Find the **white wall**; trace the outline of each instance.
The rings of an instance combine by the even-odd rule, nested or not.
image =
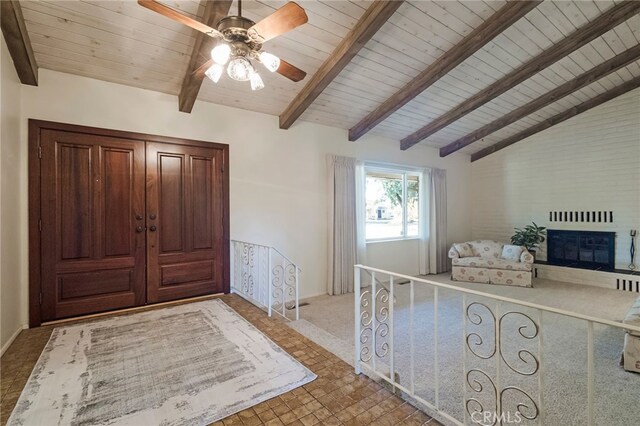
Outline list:
[[[635,90],[498,152],[472,163],[473,238],[492,238],[507,241],[515,227],[534,221],[540,225],[561,229],[613,231],[617,233],[616,262],[618,268],[626,268],[629,263],[630,229],[640,229],[640,89]],[[581,223],[549,222],[549,211],[610,211],[614,213],[614,223]],[[546,259],[546,251],[541,251],[541,258]]]
[[[448,169],[449,240],[453,241],[466,240],[471,235],[469,198],[470,164],[467,155],[455,155],[441,160],[437,150],[419,146],[407,152],[400,152],[397,141],[376,137],[366,137],[356,143],[348,142],[346,130],[299,122],[289,130],[278,130],[278,117],[234,109],[197,101],[192,114],[178,113],[176,97],[168,95],[41,69],[39,87],[22,86],[22,143],[27,145],[27,119],[32,118],[115,129],[219,142],[230,145],[231,238],[277,246],[303,268],[301,280],[301,297],[325,293],[327,276],[327,184],[326,155],[330,153],[364,159]],[[370,265],[387,266],[399,272],[415,274],[418,270],[417,254],[412,241],[391,244],[389,251],[381,250],[382,245],[378,244],[370,250]],[[20,160],[22,192],[26,193],[26,153]],[[24,215],[15,225],[26,238],[27,219]],[[399,268],[382,262],[394,257],[398,259]],[[26,277],[22,276],[21,285],[26,292]],[[22,273],[26,275],[26,264],[22,263]],[[26,197],[20,207],[26,209]],[[26,322],[26,307],[23,316]]]
[[[0,214],[0,347],[5,350],[7,345],[20,329],[22,324],[21,309],[24,305],[22,295],[27,281],[23,280],[25,272],[22,256],[27,241],[21,238],[21,228],[26,224],[22,219],[25,214],[23,199],[20,188],[24,188],[25,182],[21,182],[22,174],[20,169],[22,150],[20,134],[20,84],[5,42],[1,36],[0,77],[0,202],[2,207]]]

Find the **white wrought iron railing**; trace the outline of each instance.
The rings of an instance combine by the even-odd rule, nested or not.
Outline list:
[[[605,368],[596,372],[596,355],[607,351],[613,338],[619,359],[624,332],[640,332],[640,328],[612,321],[457,286],[356,264],[355,269],[355,371],[382,380],[444,424],[478,425],[536,424],[543,425],[613,425],[640,424],[637,401],[640,396],[640,375],[625,372],[612,357],[597,365]],[[607,417],[606,407],[595,408],[595,402],[607,404],[604,391],[608,380],[614,396],[614,418]],[[620,413],[619,408],[624,405],[617,390],[631,384],[635,386],[624,390],[629,398],[628,413]],[[596,376],[600,387],[596,389]]]
[[[269,316],[275,313],[287,319],[299,319],[299,278],[301,270],[294,262],[274,247],[236,240],[231,240],[231,262],[232,266],[231,291],[239,295],[259,307],[267,311]]]

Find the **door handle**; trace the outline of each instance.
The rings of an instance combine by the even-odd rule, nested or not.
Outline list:
[[[158,228],[154,225],[151,225],[149,228],[149,229],[151,232],[155,232],[157,229]]]
[[[137,226],[136,228],[136,232],[139,233],[143,232],[144,230],[145,229],[141,226]]]

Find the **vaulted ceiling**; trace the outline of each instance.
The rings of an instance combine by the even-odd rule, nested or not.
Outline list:
[[[531,2],[529,7],[511,5],[508,12],[506,1],[405,1],[395,5],[373,36],[358,33],[358,21],[366,19],[366,12],[376,2],[366,0],[297,1],[307,12],[310,22],[265,44],[266,49],[309,73],[306,79],[296,84],[276,74],[263,73],[266,88],[252,93],[248,85],[224,77],[217,85],[205,78],[198,95],[199,100],[280,116],[313,80],[314,73],[329,69],[347,39],[362,36],[349,46],[351,55],[328,77],[316,92],[298,119],[352,130],[350,136],[360,136],[359,131],[385,105],[393,107],[367,131],[402,141],[404,150],[417,142],[439,148],[443,156],[459,150],[477,159],[496,150],[493,145],[518,140],[537,129],[544,128],[640,85],[640,1],[552,1]],[[45,68],[177,95],[194,64],[191,58],[199,33],[139,6],[135,1],[19,1],[37,66]],[[284,5],[286,1],[243,1],[243,15],[257,22]],[[205,2],[166,0],[162,2],[199,20],[205,20]],[[514,21],[504,25],[507,15]]]

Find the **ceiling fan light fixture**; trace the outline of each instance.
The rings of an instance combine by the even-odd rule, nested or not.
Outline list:
[[[267,52],[261,52],[259,56],[260,62],[271,72],[277,71],[280,65],[280,59],[276,56]]]
[[[217,63],[216,63],[210,67],[205,73],[206,76],[211,79],[214,83],[218,82],[224,70],[223,66]]]
[[[265,87],[262,79],[258,73],[254,71],[250,76],[251,90],[256,91],[263,89]]]
[[[250,77],[255,71],[249,60],[244,57],[240,56],[238,57],[234,57],[229,63],[227,68],[227,72],[230,78],[237,81],[246,81],[250,79]]]
[[[229,45],[225,43],[220,43],[212,49],[211,54],[212,59],[218,64],[222,65],[226,64],[229,59],[231,53],[231,49]]]

